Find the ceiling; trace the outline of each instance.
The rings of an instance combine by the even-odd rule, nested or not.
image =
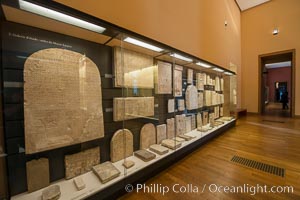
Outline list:
[[[237,3],[241,10],[241,11],[245,11],[246,10],[254,7],[269,1],[271,0],[236,0]]]

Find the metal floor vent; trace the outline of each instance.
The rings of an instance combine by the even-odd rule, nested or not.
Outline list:
[[[233,156],[233,157],[231,160],[231,161],[248,167],[252,168],[269,173],[275,175],[283,177],[285,176],[285,169],[283,168],[278,167],[271,165],[260,162],[259,162],[245,158],[237,156]]]

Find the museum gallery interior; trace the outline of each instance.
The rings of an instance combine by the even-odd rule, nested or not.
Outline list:
[[[0,83],[1,97],[0,112],[0,200],[10,200],[151,199],[300,199],[300,81],[299,54],[300,46],[300,0],[294,0],[139,0],[118,1],[114,0],[84,1],[76,0],[1,0],[1,68]]]

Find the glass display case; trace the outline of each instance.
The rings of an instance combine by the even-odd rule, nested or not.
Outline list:
[[[61,199],[83,199],[98,195],[99,199],[125,192],[124,188],[127,183],[135,183],[153,175],[158,170],[171,164],[179,158],[205,142],[235,125],[235,120],[232,114],[236,106],[236,80],[234,72],[166,45],[113,25],[53,2],[15,0],[2,2],[4,18],[1,23],[2,58],[1,69],[1,79],[3,106],[3,145],[0,137],[0,155],[5,158],[7,170],[0,168],[7,179],[9,195],[14,200],[47,198],[50,196]]]

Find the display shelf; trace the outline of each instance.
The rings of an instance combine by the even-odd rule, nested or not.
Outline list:
[[[145,162],[135,156],[131,156],[125,159],[130,160],[136,164],[134,166],[126,170],[125,169],[122,164],[124,160],[119,161],[112,164],[122,173],[118,177],[104,184],[100,182],[96,175],[91,171],[80,176],[83,180],[86,185],[86,188],[80,191],[77,190],[73,181],[74,179],[66,180],[62,180],[52,183],[51,185],[60,185],[61,195],[60,200],[76,200],[88,198],[97,193],[103,191],[110,186],[112,186],[117,183],[120,182],[130,176],[142,171],[146,168],[158,162],[171,155],[175,154],[197,142],[220,129],[235,121],[235,118],[225,123],[206,132],[201,132],[196,130],[196,129],[186,134],[195,137],[189,141],[184,141],[180,147],[175,150],[169,149],[169,152],[163,155],[157,154],[149,150],[151,152],[155,154],[156,158],[148,162]],[[31,193],[24,193],[11,197],[12,200],[41,200],[42,191],[45,189],[42,189]]]

